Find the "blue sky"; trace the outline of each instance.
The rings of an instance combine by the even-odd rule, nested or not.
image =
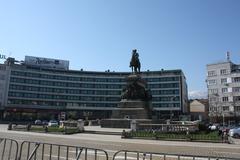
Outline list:
[[[178,69],[182,69],[186,76],[189,89],[189,92],[194,91],[206,91],[206,64],[224,60],[226,52],[230,50],[232,62],[240,63],[240,1],[236,0],[123,0],[50,0],[32,1],[20,0],[8,0],[4,1],[0,0],[0,54],[10,55],[19,60],[23,60],[25,55],[37,56],[53,58],[65,59],[70,61],[70,68],[77,69],[104,71],[108,69],[116,71],[130,71],[129,64],[132,49],[136,48],[139,52],[143,70]]]

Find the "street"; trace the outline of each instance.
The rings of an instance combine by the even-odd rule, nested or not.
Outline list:
[[[102,149],[112,154],[120,150],[126,150],[146,152],[166,153],[177,154],[181,154],[205,156],[219,156],[236,158],[240,158],[240,144],[213,143],[191,142],[166,141],[152,140],[126,139],[122,139],[119,135],[111,135],[89,134],[83,133],[71,135],[61,135],[42,133],[38,133],[15,131],[7,131],[7,125],[0,125],[0,138],[9,138],[17,140],[19,142],[28,141],[49,143],[67,145],[71,145],[91,148]]]

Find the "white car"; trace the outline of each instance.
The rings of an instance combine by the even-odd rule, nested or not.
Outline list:
[[[212,131],[218,130],[219,126],[219,124],[214,124],[210,126],[209,125],[209,129]]]
[[[229,136],[235,138],[240,138],[240,128],[232,128],[234,129],[230,129],[229,132]]]
[[[58,122],[54,120],[50,120],[48,124],[49,127],[58,126]]]
[[[35,120],[34,124],[37,125],[41,125],[42,124],[41,120]]]

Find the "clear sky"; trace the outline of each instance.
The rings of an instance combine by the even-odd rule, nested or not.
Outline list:
[[[189,89],[189,92],[196,91],[206,91],[206,64],[224,60],[226,52],[230,50],[232,62],[240,63],[240,0],[41,0],[37,1],[25,0],[0,0],[0,54],[14,57],[19,60],[23,60],[26,55],[63,59],[70,60],[70,69],[80,69],[98,71],[104,71],[108,69],[115,71],[130,71],[129,64],[132,49],[138,49],[143,70],[178,69],[182,69],[186,76]]]

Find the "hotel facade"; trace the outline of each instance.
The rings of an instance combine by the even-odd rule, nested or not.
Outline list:
[[[69,61],[45,58],[26,56],[24,61],[17,61],[13,58],[8,58],[4,64],[0,64],[0,119],[15,120],[30,120],[27,118],[36,119],[61,119],[73,114],[78,118],[99,119],[106,118],[110,118],[112,111],[116,109],[121,99],[121,91],[126,85],[126,77],[132,72],[115,72],[107,71],[103,72],[76,70],[69,70]],[[158,71],[145,71],[141,72],[141,76],[147,81],[148,87],[151,91],[152,97],[152,106],[153,114],[156,119],[166,119],[170,116],[177,117],[187,112],[187,107],[188,97],[186,79],[182,70],[160,70]]]

